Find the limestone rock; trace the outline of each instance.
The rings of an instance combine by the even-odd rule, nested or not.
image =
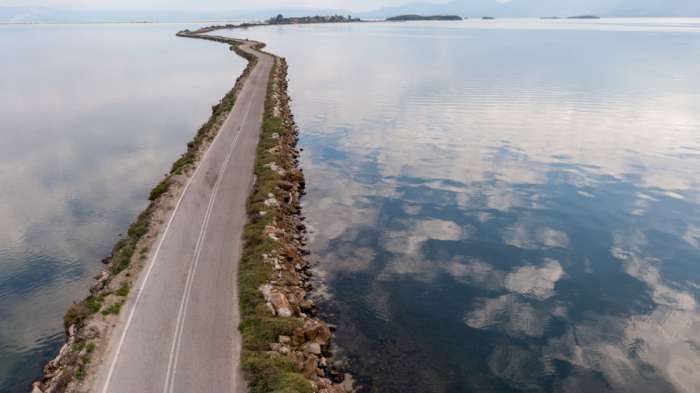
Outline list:
[[[291,342],[291,338],[288,336],[280,335],[278,338],[279,343],[285,344],[289,344]]]
[[[264,202],[265,205],[269,207],[275,207],[279,206],[279,202],[273,197],[266,199]]]
[[[303,364],[303,368],[302,373],[303,373],[305,377],[310,379],[316,376],[317,374],[316,369],[317,371],[317,361],[313,358],[310,357],[305,360]]]
[[[309,342],[303,346],[304,351],[316,355],[321,355],[322,351],[321,350],[321,346],[316,342]]]
[[[305,336],[308,340],[313,341],[321,345],[325,345],[329,343],[331,336],[331,331],[327,325],[319,321],[311,320],[307,320],[304,324],[303,328]]]
[[[292,308],[287,298],[284,294],[277,292],[273,292],[270,297],[270,302],[276,311],[277,315],[284,317],[292,317]]]
[[[347,373],[346,373],[343,381],[341,385],[345,392],[350,393],[354,391],[354,381],[351,374]]]

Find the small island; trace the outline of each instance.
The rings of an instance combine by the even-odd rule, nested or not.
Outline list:
[[[391,17],[386,19],[386,21],[460,21],[464,19],[461,16],[453,15],[434,15],[430,16],[414,15],[401,15],[399,16]]]
[[[339,23],[360,22],[365,22],[358,18],[354,18],[350,15],[346,16],[339,15],[319,16],[285,17],[281,14],[280,14],[265,21],[249,23],[249,22],[237,24],[214,25],[203,27],[193,31],[186,29],[181,31],[176,35],[183,36],[187,36],[204,34],[219,30],[228,29],[245,29],[253,27],[275,25],[308,24]]]
[[[485,16],[481,18],[483,19],[481,20],[494,20],[497,18],[489,16]]]
[[[582,15],[580,16],[571,16],[567,18],[569,19],[602,19],[598,16],[592,15]]]
[[[363,21],[358,18],[354,18],[350,15],[346,16],[341,15],[319,16],[289,17],[285,17],[280,14],[275,17],[271,18],[267,21],[267,24],[305,24],[328,23],[337,23],[360,22]]]
[[[550,16],[548,17],[542,17],[539,19],[546,20],[558,20],[563,18],[556,16]]]

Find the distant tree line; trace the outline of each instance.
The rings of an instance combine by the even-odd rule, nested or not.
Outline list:
[[[350,16],[337,15],[319,16],[321,15],[314,16],[292,17],[284,17],[281,13],[275,17],[271,18],[266,22],[269,24],[299,24],[322,23],[335,23],[356,22],[360,22],[361,19]]]

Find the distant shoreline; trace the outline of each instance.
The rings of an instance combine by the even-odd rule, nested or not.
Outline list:
[[[402,15],[390,17],[386,18],[385,21],[390,22],[413,21],[461,21],[465,19],[461,16],[455,15],[430,15],[426,16],[422,15]]]
[[[214,23],[227,23],[219,26],[240,26],[233,23],[247,24],[247,27],[274,25],[290,25],[292,24],[272,24],[261,21],[259,22],[242,22],[239,20],[228,19],[224,20],[216,19],[203,19],[201,20],[167,21],[160,21],[156,20],[148,21],[101,21],[97,20],[93,21],[26,21],[10,22],[8,21],[0,22],[0,26],[53,25],[100,25],[113,24],[117,25],[136,24],[155,24],[174,25],[191,24]],[[558,20],[562,21],[573,20],[599,20],[622,19],[644,19],[648,20],[661,19],[700,19],[700,16],[689,16],[685,17],[673,16],[646,16],[642,17],[630,16],[601,16],[594,18],[588,18],[576,16],[568,17],[548,16],[534,17],[499,17],[498,20]],[[378,19],[362,19],[360,23],[370,23],[387,22],[386,19]],[[482,20],[482,16],[463,17],[463,21],[472,20]],[[347,22],[328,22],[324,23],[296,23],[299,24],[320,24],[349,23]]]

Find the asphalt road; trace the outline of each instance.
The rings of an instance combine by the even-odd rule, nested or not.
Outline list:
[[[274,61],[272,57],[250,49],[249,44],[243,44],[242,49],[256,54],[260,60],[249,76],[230,115],[190,180],[154,248],[154,255],[142,272],[111,336],[103,362],[98,366],[92,391],[98,393],[162,393],[241,392],[245,389],[240,367],[240,347],[237,272],[241,248],[241,233],[246,220],[245,203],[252,185],[255,152],[260,132],[269,74]]]

